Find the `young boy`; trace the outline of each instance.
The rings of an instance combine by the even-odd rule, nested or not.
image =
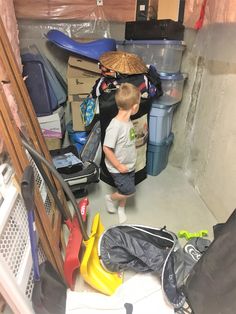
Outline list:
[[[140,92],[138,88],[129,83],[124,83],[116,90],[115,99],[119,111],[115,118],[112,119],[106,130],[106,133],[103,145],[103,149],[105,156],[105,164],[113,179],[118,192],[116,192],[110,195],[106,195],[105,198],[107,211],[110,213],[115,213],[116,209],[114,205],[114,201],[118,201],[118,215],[120,224],[126,221],[125,207],[127,198],[131,196],[135,193],[135,168],[136,158],[135,137],[135,133],[133,125],[130,119],[130,116],[136,114],[139,108],[140,98]]]

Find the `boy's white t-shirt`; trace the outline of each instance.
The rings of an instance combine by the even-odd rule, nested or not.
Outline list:
[[[135,143],[135,132],[134,127],[131,121],[126,122],[118,120],[117,118],[113,118],[110,123],[106,130],[106,133],[103,145],[104,145],[114,150],[114,153],[119,162],[126,165],[130,172],[134,170],[137,156],[136,152]],[[119,173],[119,172],[105,157],[105,163],[109,172],[112,173]]]

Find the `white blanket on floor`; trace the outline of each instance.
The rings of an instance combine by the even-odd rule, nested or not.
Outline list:
[[[165,314],[173,314],[174,312],[173,308],[166,302],[161,289],[160,280],[153,274],[150,273],[146,274],[137,274],[122,284],[111,297],[99,293],[87,292],[79,292],[68,290],[67,295],[66,314],[126,314],[126,310],[124,307],[124,303],[131,303],[133,306],[133,314],[154,314],[158,313]]]

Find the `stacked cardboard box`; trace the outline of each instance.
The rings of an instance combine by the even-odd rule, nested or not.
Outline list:
[[[100,78],[100,71],[97,63],[83,59],[78,57],[70,56],[68,62],[67,74],[68,92],[68,100],[71,106],[72,119],[73,129],[75,131],[84,131],[85,129],[80,110],[80,105],[82,102],[91,92],[96,80]]]
[[[61,148],[62,140],[64,136],[65,130],[65,113],[64,108],[65,107],[61,106],[50,115],[39,117],[37,117],[38,120],[44,137],[49,150],[57,149]]]
[[[158,0],[158,4],[157,17],[158,20],[166,19],[170,19],[174,21],[178,21],[182,23],[183,23],[184,15],[185,4],[185,0]]]

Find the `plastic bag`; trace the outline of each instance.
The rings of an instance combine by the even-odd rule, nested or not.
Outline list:
[[[80,105],[81,113],[83,121],[85,126],[89,126],[93,120],[93,119],[95,115],[96,104],[95,99],[91,98],[92,97],[87,97]]]

